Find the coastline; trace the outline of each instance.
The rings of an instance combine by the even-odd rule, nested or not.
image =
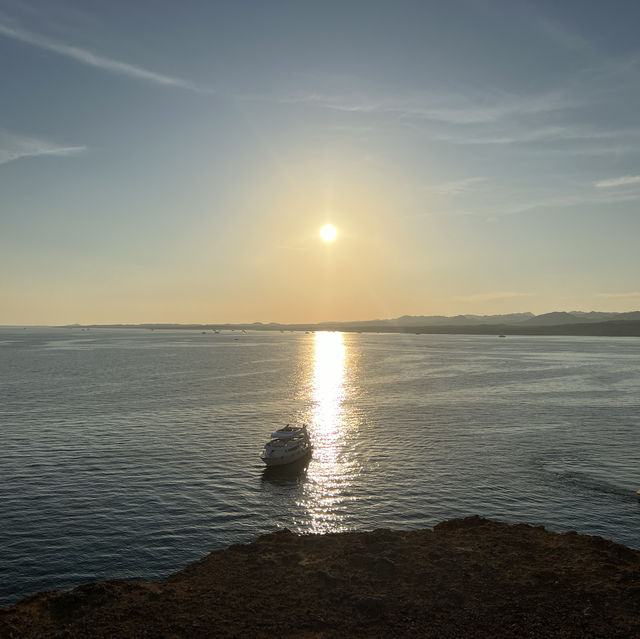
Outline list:
[[[316,324],[201,324],[103,324],[54,326],[50,328],[86,331],[92,329],[136,329],[152,331],[157,330],[178,330],[208,332],[220,331],[291,332],[335,331],[349,333],[460,335],[495,336],[541,336],[572,337],[640,337],[640,320],[619,320],[598,322],[533,325],[507,324],[483,324],[461,325],[444,324],[440,325],[397,325],[390,321],[378,324],[374,322],[360,323],[325,322]]]
[[[13,638],[34,637],[275,637],[421,636],[426,637],[640,637],[640,552],[601,538],[569,532],[563,534],[524,524],[511,525],[475,517],[446,521],[430,530],[352,532],[321,535],[297,535],[285,529],[259,537],[253,542],[216,551],[160,582],[108,581],[84,585],[67,592],[41,592],[0,610],[0,636]]]

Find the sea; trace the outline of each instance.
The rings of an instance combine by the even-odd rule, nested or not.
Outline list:
[[[159,580],[214,551],[281,528],[314,534],[382,528],[407,529],[431,527],[444,520],[478,514],[496,520],[541,525],[553,531],[574,530],[640,548],[640,338],[378,334],[372,333],[50,328],[0,328],[0,604],[6,605],[41,590],[66,589],[103,578]],[[309,463],[278,472],[267,472],[258,454],[271,432],[288,423],[307,424],[315,447]]]

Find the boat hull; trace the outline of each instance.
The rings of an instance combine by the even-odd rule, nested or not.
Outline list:
[[[277,455],[267,456],[261,455],[262,461],[269,467],[283,466],[296,463],[310,456],[312,449],[310,445],[302,451],[298,451],[294,454],[288,455]]]

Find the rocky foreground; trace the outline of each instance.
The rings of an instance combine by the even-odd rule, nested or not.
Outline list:
[[[573,533],[559,534],[526,525],[509,525],[474,517],[441,523],[432,530],[372,532],[298,536],[286,530],[266,535],[247,545],[237,545],[214,553],[159,583],[111,581],[82,586],[66,593],[44,592],[28,598],[10,607],[0,608],[0,637],[173,637],[359,637],[595,637],[640,637],[640,552],[605,540]]]

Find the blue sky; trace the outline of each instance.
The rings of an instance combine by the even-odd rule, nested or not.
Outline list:
[[[43,2],[0,0],[0,297],[0,323],[298,321],[365,319],[403,315],[569,310],[631,310],[640,308],[639,255],[640,143],[640,5],[635,2],[301,2]],[[338,239],[329,247],[320,241],[317,230],[327,221],[338,227]]]

